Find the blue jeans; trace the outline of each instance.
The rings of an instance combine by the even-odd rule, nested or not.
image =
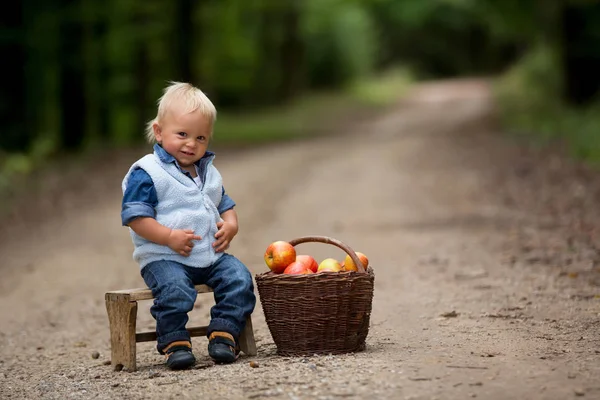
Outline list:
[[[211,320],[208,328],[207,337],[214,331],[223,331],[231,334],[237,340],[245,325],[246,319],[254,310],[256,299],[252,277],[245,265],[232,255],[224,254],[212,266],[205,268],[194,268],[170,261],[156,261],[145,266],[141,272],[144,281],[151,290],[155,298],[150,314],[156,319],[157,349],[162,355],[164,349],[169,343],[182,340],[190,341],[190,336],[186,328],[188,320],[188,312],[192,310],[197,296],[194,285],[205,284],[214,289],[215,304],[211,309]]]

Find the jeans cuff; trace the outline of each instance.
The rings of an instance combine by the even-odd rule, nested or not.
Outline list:
[[[171,332],[167,334],[157,337],[157,349],[160,354],[164,354],[163,350],[171,343],[177,341],[189,341],[191,344],[191,338],[189,333],[187,330]]]
[[[243,327],[241,327],[237,324],[231,322],[231,321],[223,319],[212,319],[208,327],[207,332],[207,337],[209,337],[212,332],[217,331],[226,332],[230,334],[237,340]]]

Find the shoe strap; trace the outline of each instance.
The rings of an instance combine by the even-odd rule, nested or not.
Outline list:
[[[215,340],[215,343],[222,343],[227,344],[231,346],[235,346],[235,341],[234,337],[230,334],[226,332],[218,331],[214,331],[210,334],[209,338],[209,342]]]
[[[173,352],[177,350],[191,350],[191,343],[188,341],[177,341],[173,342],[168,345],[163,349],[163,353],[167,354],[168,355]]]

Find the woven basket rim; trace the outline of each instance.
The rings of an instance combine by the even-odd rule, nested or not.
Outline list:
[[[366,278],[374,278],[374,272],[373,267],[369,266],[366,273],[364,272],[350,271],[328,272],[329,271],[307,274],[290,274],[276,273],[269,271],[255,274],[255,278],[258,280],[301,280],[330,279]]]

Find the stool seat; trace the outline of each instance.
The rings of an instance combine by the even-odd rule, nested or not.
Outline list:
[[[153,294],[149,288],[135,288],[122,290],[110,291],[105,294],[105,300],[109,321],[111,344],[111,364],[114,370],[126,369],[130,371],[136,371],[136,343],[141,342],[153,341],[157,339],[156,331],[136,333],[137,307],[138,301],[154,299]],[[238,340],[241,352],[249,356],[255,356],[257,352],[253,331],[251,317],[248,316],[245,327]],[[206,336],[208,326],[187,327],[191,337]],[[198,294],[212,293],[213,289],[206,285],[196,285],[195,288]]]

